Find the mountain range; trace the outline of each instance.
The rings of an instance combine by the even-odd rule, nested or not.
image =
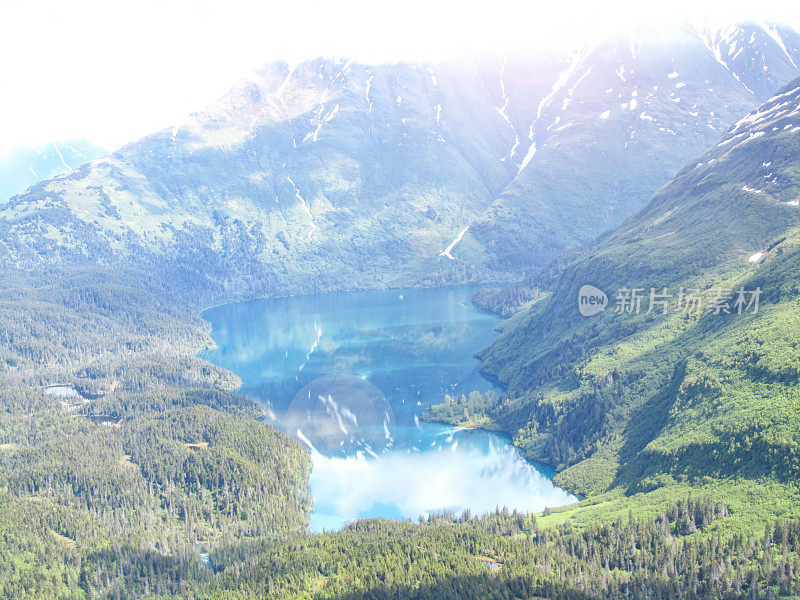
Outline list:
[[[71,173],[36,185],[0,210],[1,261],[26,270],[85,264],[156,270],[191,287],[208,287],[224,298],[366,287],[512,279],[537,271],[553,254],[588,241],[632,214],[688,160],[716,142],[733,123],[798,73],[800,35],[785,27],[749,24],[714,31],[690,26],[666,31],[642,30],[569,51],[550,50],[494,57],[486,56],[435,64],[404,63],[373,65],[325,58],[293,65],[271,63],[210,107],[177,127],[158,132],[102,158],[91,160]]]
[[[0,598],[54,598],[499,598],[620,599],[797,598],[800,593],[800,352],[800,94],[798,33],[784,27],[749,24],[717,30],[689,26],[669,31],[640,30],[580,48],[419,64],[368,65],[334,59],[271,64],[192,119],[28,188],[0,208]],[[582,502],[529,515],[503,509],[479,518],[446,512],[416,523],[368,519],[331,533],[308,533],[310,456],[303,446],[270,426],[264,407],[234,392],[241,380],[196,356],[212,342],[201,309],[245,297],[398,285],[437,285],[470,280],[523,282],[482,291],[481,302],[508,311],[495,341],[479,355],[483,372],[503,386],[504,392],[448,397],[425,416],[432,421],[503,431],[526,457],[552,466],[557,484],[582,497]]]

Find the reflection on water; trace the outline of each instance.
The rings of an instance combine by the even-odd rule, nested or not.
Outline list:
[[[395,423],[391,406],[381,391],[364,378],[339,373],[318,377],[306,385],[295,395],[280,425],[286,432],[292,432],[312,450],[324,456],[345,458],[365,453],[377,458],[395,445]]]
[[[357,517],[413,518],[435,510],[470,508],[476,515],[502,505],[523,510],[538,510],[575,501],[520,457],[504,439],[486,432],[464,431],[418,421],[429,404],[441,402],[444,395],[491,390],[493,385],[480,376],[473,354],[493,340],[497,318],[478,311],[469,303],[474,287],[358,292],[253,301],[216,307],[205,313],[218,349],[205,353],[203,357],[238,374],[243,382],[241,393],[266,405],[273,423],[310,446],[314,468],[311,483],[315,504],[310,523],[315,530],[336,528]]]

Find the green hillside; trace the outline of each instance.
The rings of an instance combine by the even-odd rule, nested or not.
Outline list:
[[[800,88],[797,81],[733,127],[716,147],[689,165],[644,208],[615,231],[586,249],[566,268],[549,294],[507,320],[497,341],[481,353],[484,369],[507,385],[508,397],[499,402],[477,400],[460,402],[512,434],[516,443],[529,457],[552,464],[559,471],[556,481],[583,495],[650,492],[677,486],[721,485],[730,493],[748,488],[748,482],[777,482],[785,486],[772,491],[785,497],[797,496],[796,482],[800,471],[800,355],[797,351],[800,308],[800,162]],[[606,291],[610,302],[605,312],[586,318],[578,311],[578,290],[587,283]],[[618,295],[635,288],[642,290],[641,313],[619,313]],[[762,290],[758,310],[735,307],[739,290]],[[681,289],[703,295],[702,311],[680,310]],[[433,412],[454,421],[463,411],[457,400]],[[729,314],[712,308],[720,289],[730,291]],[[657,302],[649,313],[650,290],[671,293],[667,308]],[[754,512],[770,504],[760,501]]]
[[[308,493],[310,458],[303,446],[260,422],[263,409],[228,391],[239,383],[236,377],[192,356],[206,341],[207,332],[188,308],[177,306],[167,290],[143,292],[140,281],[106,277],[99,271],[90,276],[65,277],[53,283],[3,272],[0,299],[0,336],[3,340],[0,373],[0,598],[132,598],[155,594],[176,594],[209,576],[199,553],[235,539],[279,540],[304,531],[311,500]],[[61,396],[51,393],[53,384],[72,390]]]

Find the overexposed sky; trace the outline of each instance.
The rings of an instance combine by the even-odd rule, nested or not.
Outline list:
[[[471,51],[511,49],[537,43],[570,44],[580,38],[623,30],[637,22],[666,23],[688,19],[712,19],[723,23],[746,19],[775,20],[800,26],[800,2],[665,0],[652,1],[550,0],[546,2],[509,0],[438,2],[431,0],[350,0],[263,2],[241,0],[0,0],[0,154],[14,147],[70,138],[86,139],[110,150],[151,132],[183,121],[188,114],[214,101],[243,76],[267,62],[280,59],[295,61],[322,55],[345,56],[364,61],[435,60]]]

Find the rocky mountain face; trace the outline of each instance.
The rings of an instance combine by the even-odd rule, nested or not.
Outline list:
[[[586,241],[632,214],[691,157],[716,141],[730,125],[798,73],[800,35],[784,28],[747,25],[714,32],[688,27],[667,33],[644,31],[581,48],[426,64],[369,65],[321,59],[296,65],[271,64],[185,124],[152,135],[65,175],[37,185],[0,210],[1,260],[9,266],[42,269],[85,264],[137,268],[221,290],[226,297],[350,288],[511,278],[534,270],[557,251]]]
[[[642,210],[590,246],[567,267],[548,296],[510,319],[499,339],[483,353],[484,368],[508,385],[510,400],[487,410],[530,456],[556,465],[562,483],[589,495],[623,485],[631,491],[649,491],[678,481],[699,482],[704,476],[756,478],[766,476],[792,482],[797,476],[799,434],[796,425],[800,363],[796,347],[800,296],[800,78],[732,126],[719,143],[684,168]],[[609,300],[605,309],[586,317],[580,310],[580,290],[587,284],[603,290]]]
[[[55,142],[36,148],[16,148],[0,156],[0,204],[4,203],[13,196],[21,193],[34,184],[71,171],[82,164],[105,154],[104,150],[88,142],[80,140],[70,140],[63,142]]]
[[[520,158],[520,172],[469,230],[502,271],[534,270],[556,251],[581,243],[615,226],[639,208],[689,160],[715,143],[735,120],[766,99],[798,73],[800,37],[790,30],[753,25],[712,32],[689,27],[675,32],[647,32],[608,40],[580,50],[558,77],[550,92],[540,100],[534,119],[524,129],[527,146]]]

